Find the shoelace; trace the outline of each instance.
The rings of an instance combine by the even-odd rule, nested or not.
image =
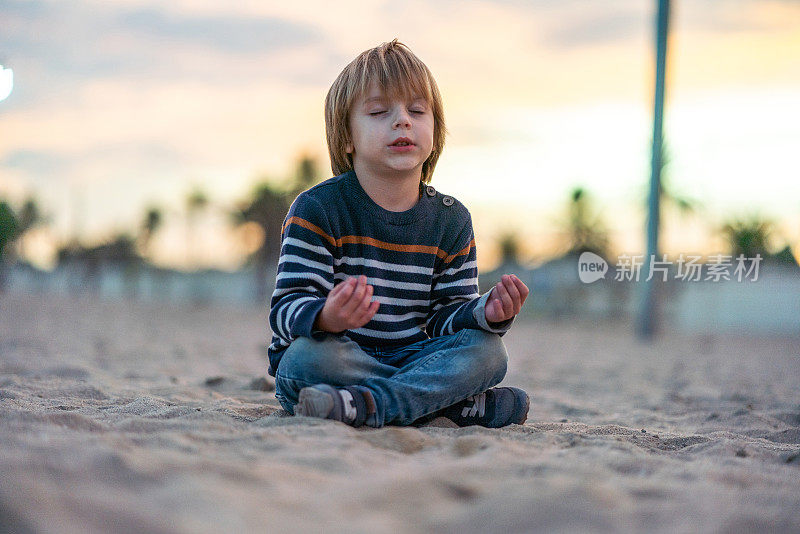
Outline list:
[[[485,410],[486,392],[480,394],[468,397],[465,402],[472,401],[474,405],[470,406],[464,406],[461,413],[462,418],[467,416],[474,417],[477,413],[478,417],[484,417]]]

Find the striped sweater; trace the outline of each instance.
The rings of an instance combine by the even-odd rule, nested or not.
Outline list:
[[[290,208],[283,225],[278,269],[269,318],[273,336],[268,352],[270,375],[274,376],[283,352],[299,336],[311,337],[322,334],[313,330],[314,322],[333,286],[350,277],[364,274],[374,289],[373,299],[381,302],[378,311],[364,327],[345,331],[345,335],[363,347],[388,347],[413,343],[427,338],[452,334],[467,327],[502,334],[509,329],[513,320],[488,324],[483,311],[489,294],[479,295],[475,244],[470,213],[460,202],[421,184],[421,196],[416,205],[407,211],[391,212],[378,205],[365,193],[353,170],[329,179],[299,195]]]

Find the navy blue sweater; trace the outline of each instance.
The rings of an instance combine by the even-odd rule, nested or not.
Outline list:
[[[385,347],[410,344],[427,338],[452,334],[467,327],[501,334],[508,330],[513,320],[489,324],[483,312],[489,294],[479,296],[475,244],[470,214],[462,203],[421,184],[421,197],[415,206],[404,212],[388,211],[377,204],[366,193],[352,170],[323,182],[299,195],[292,204],[283,225],[276,285],[271,301],[270,321],[273,337],[268,351],[270,375],[274,376],[283,352],[297,336],[314,337],[313,324],[333,286],[348,278],[364,274],[374,289],[373,299],[381,303],[374,317],[363,327],[346,331],[345,335],[362,346]]]

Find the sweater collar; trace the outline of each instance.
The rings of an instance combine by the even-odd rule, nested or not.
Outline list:
[[[431,197],[425,194],[421,194],[416,204],[407,210],[399,212],[387,210],[375,202],[365,191],[358,180],[355,171],[352,169],[343,174],[342,178],[347,196],[356,201],[353,207],[357,209],[365,209],[373,215],[383,221],[395,225],[403,225],[410,224],[419,220],[426,216],[431,211]],[[422,185],[420,185],[420,191],[422,191]]]

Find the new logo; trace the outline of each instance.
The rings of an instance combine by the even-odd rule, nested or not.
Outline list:
[[[594,282],[605,277],[608,270],[608,264],[603,258],[598,255],[591,252],[583,252],[580,256],[578,262],[578,273],[580,281],[586,284]]]

